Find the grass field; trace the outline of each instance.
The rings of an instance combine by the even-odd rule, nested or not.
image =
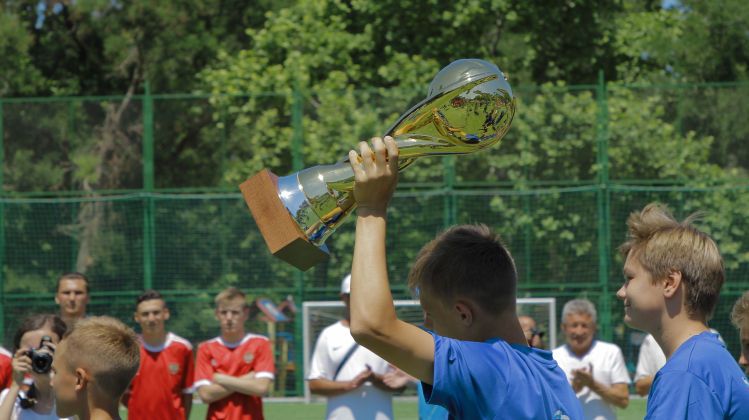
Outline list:
[[[286,400],[282,399],[270,399],[264,403],[264,414],[266,420],[322,420],[325,416],[325,402],[315,402],[308,404],[295,399]],[[395,398],[394,403],[394,420],[418,420],[417,400],[413,397]],[[644,418],[646,409],[646,400],[638,398],[630,400],[629,407],[625,410],[617,410],[618,420],[639,420]],[[191,413],[190,420],[201,420],[205,419],[207,405],[195,403]],[[122,412],[122,417],[126,420],[126,413]]]

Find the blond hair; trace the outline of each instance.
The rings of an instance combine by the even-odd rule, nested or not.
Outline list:
[[[682,222],[678,222],[664,206],[652,202],[639,212],[633,212],[627,221],[629,239],[618,248],[625,257],[631,254],[651,274],[653,282],[660,281],[673,271],[681,272],[685,292],[687,313],[691,315],[702,315],[709,318],[718,301],[720,291],[725,280],[725,269],[723,260],[715,242],[705,233],[690,224],[699,217],[699,213],[692,214]]]
[[[244,308],[248,307],[246,295],[238,289],[234,287],[230,287],[218,293],[215,299],[215,307],[218,308],[222,304],[236,300],[242,300],[244,304],[243,307]]]
[[[496,315],[508,310],[514,311],[516,298],[517,272],[513,259],[503,244],[500,237],[484,224],[476,225],[459,225],[450,228],[425,245],[420,251],[408,275],[408,287],[417,295],[423,290],[427,290],[443,303],[460,296],[472,298],[485,310]]]
[[[735,303],[732,310],[731,315],[731,320],[734,325],[738,328],[744,327],[745,323],[749,317],[749,291],[746,291]]]
[[[74,371],[78,368],[85,368],[92,377],[95,384],[108,396],[117,399],[123,394],[138,370],[140,359],[140,346],[137,336],[133,330],[117,319],[105,316],[84,318],[77,322],[72,330],[61,342],[64,347],[65,365],[69,370]]]

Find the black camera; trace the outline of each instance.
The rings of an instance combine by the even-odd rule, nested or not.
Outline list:
[[[51,337],[47,336],[43,336],[39,347],[26,351],[25,355],[26,355],[30,358],[33,371],[40,374],[50,372],[53,360],[54,348],[46,343],[52,343]]]
[[[531,337],[537,336],[542,339],[545,334],[543,331],[540,331],[534,328],[532,328],[530,329],[531,333]]]

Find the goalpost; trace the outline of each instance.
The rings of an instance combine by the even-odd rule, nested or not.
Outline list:
[[[311,301],[303,302],[302,308],[303,326],[304,388],[305,403],[309,403],[312,399],[306,379],[309,374],[309,364],[315,344],[319,335],[324,328],[343,318],[345,314],[345,308],[342,301]],[[531,317],[535,320],[538,330],[544,332],[544,343],[549,351],[557,346],[557,339],[556,301],[552,296],[542,298],[517,298],[517,315],[526,315]],[[395,300],[394,305],[399,319],[420,326],[423,321],[423,315],[419,300]]]

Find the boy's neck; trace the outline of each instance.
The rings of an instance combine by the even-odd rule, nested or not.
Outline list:
[[[224,342],[233,344],[239,342],[243,339],[246,334],[243,328],[241,331],[239,331],[228,333],[222,333],[221,337]]]
[[[86,416],[79,414],[79,420],[121,420],[119,413],[119,399],[110,401],[110,398],[100,398],[100,400],[93,396],[89,395],[88,404],[88,408]],[[100,394],[99,397],[103,397]]]
[[[518,319],[513,310],[488,319],[484,322],[479,321],[474,335],[468,340],[482,342],[494,338],[500,338],[509,344],[528,345],[526,338]]]
[[[672,319],[668,319],[663,322],[658,330],[651,333],[663,351],[668,361],[678,348],[693,336],[698,335],[709,330],[709,328],[703,319],[695,319],[678,316]]]
[[[144,331],[141,336],[143,340],[149,347],[156,348],[163,346],[165,344],[167,337],[167,331],[163,329],[163,331],[151,334],[147,333]]]
[[[95,409],[91,411],[90,417],[85,418],[80,416],[80,420],[121,420],[118,410],[113,412],[107,410],[99,409]]]

